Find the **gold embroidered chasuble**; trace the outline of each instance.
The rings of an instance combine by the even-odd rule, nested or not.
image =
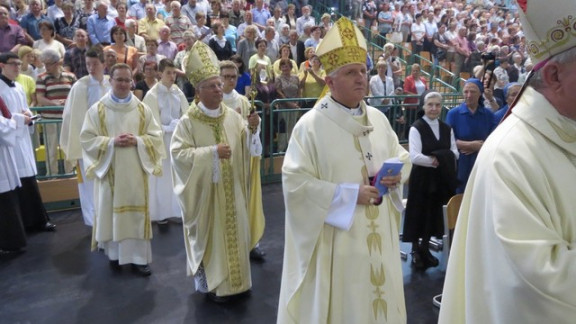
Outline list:
[[[576,275],[576,217],[574,212],[576,208],[576,121],[561,115],[542,95],[529,86],[519,99],[510,116],[496,128],[482,147],[466,188],[456,226],[444,287],[439,323],[573,323],[576,316],[576,286],[572,280]]]
[[[248,212],[250,221],[251,243],[251,248],[253,248],[260,240],[262,238],[265,226],[265,218],[263,210],[261,182],[260,168],[261,164],[261,156],[251,156],[249,177],[250,178]],[[250,114],[251,105],[247,97],[239,94],[236,90],[232,90],[232,94],[228,96],[224,95],[223,104],[239,113],[243,118],[247,124],[247,119]]]
[[[173,175],[175,190],[183,210],[183,224],[184,238],[187,255],[187,275],[195,275],[200,265],[204,266],[208,289],[220,296],[238,294],[251,288],[251,278],[249,256],[251,238],[247,206],[250,156],[246,142],[246,131],[245,122],[239,114],[221,104],[222,114],[214,119],[203,113],[199,107],[193,102],[187,113],[182,117],[175,130],[170,148],[173,164]],[[216,154],[212,148],[219,143],[226,143],[231,147],[232,155],[230,159],[215,159]]]
[[[380,206],[355,205],[353,224],[348,232],[324,223],[338,185],[346,183],[360,184],[368,182],[368,176],[374,175],[386,159],[397,156],[406,164],[402,170],[403,181],[408,177],[411,167],[408,153],[401,146],[386,117],[379,111],[362,103],[362,116],[353,116],[327,95],[317,103],[314,109],[304,115],[294,129],[283,165],[283,186],[286,205],[286,225],[285,250],[278,318],[279,323],[406,323],[402,273],[400,263],[398,234],[400,214],[393,206],[388,195]]]
[[[84,122],[80,136],[87,177],[95,180],[95,204],[96,214],[93,230],[93,250],[97,242],[120,241],[127,239],[141,239],[148,240],[152,238],[151,224],[148,208],[148,174],[161,175],[162,160],[165,156],[161,128],[154,118],[150,109],[133,96],[128,103],[115,103],[108,93],[88,110]],[[124,133],[131,133],[135,135],[138,143],[136,147],[114,147],[114,137]]]

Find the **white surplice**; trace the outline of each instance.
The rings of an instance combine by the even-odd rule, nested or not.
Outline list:
[[[152,111],[157,121],[161,126],[163,133],[163,139],[166,150],[166,156],[169,156],[169,149],[172,136],[180,117],[185,113],[188,108],[188,103],[186,97],[177,85],[173,84],[169,89],[159,81],[148,91],[143,101]],[[151,220],[158,221],[173,217],[181,217],[181,210],[176,195],[173,190],[173,184],[171,172],[171,160],[168,158],[163,161],[162,167],[163,171],[162,176],[151,178],[149,182],[150,194],[149,204]]]
[[[33,133],[33,126],[24,125],[23,120],[17,124],[15,131],[14,156],[16,161],[18,174],[19,178],[25,178],[35,176],[37,173],[35,157],[30,134]],[[0,80],[0,95],[6,104],[13,116],[16,114],[22,114],[30,111],[27,104],[26,95],[22,87],[19,83],[15,83],[15,87],[10,87],[2,80]]]
[[[104,76],[102,81],[98,81],[89,75],[83,77],[74,83],[64,106],[62,123],[60,137],[60,147],[63,151],[67,161],[78,161],[78,185],[79,195],[84,223],[89,226],[93,226],[94,214],[94,185],[93,181],[87,178],[82,157],[82,150],[80,142],[80,133],[87,110],[104,96],[111,88],[109,80],[109,76]]]

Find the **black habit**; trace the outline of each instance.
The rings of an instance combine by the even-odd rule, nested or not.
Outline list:
[[[403,237],[403,242],[413,242],[421,238],[428,238],[432,236],[441,237],[443,233],[443,213],[442,206],[454,195],[456,187],[456,162],[454,154],[450,149],[451,143],[451,127],[439,120],[440,138],[437,139],[428,123],[420,117],[412,126],[420,133],[422,144],[422,154],[436,157],[439,163],[437,168],[414,165],[410,175],[408,197],[404,220]]]

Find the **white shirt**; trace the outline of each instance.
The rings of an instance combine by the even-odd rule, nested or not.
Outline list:
[[[433,165],[434,157],[422,154],[422,144],[421,135],[415,127],[411,127],[409,133],[409,148],[410,158],[413,164],[426,167],[435,167]],[[440,138],[440,125],[438,119],[432,120],[426,116],[421,117],[430,127],[436,139],[439,140]],[[457,148],[453,130],[451,130],[450,140],[451,144],[450,150],[454,153],[455,159],[458,159],[459,153]]]

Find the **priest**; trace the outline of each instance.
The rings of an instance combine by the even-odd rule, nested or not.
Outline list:
[[[348,18],[341,18],[332,27],[318,46],[316,52],[326,71],[326,83],[331,92],[319,99],[315,106],[298,121],[292,133],[282,168],[283,189],[286,209],[285,248],[278,318],[279,323],[406,323],[406,316],[398,235],[402,195],[401,185],[410,173],[411,166],[408,153],[400,144],[385,115],[378,110],[365,104],[363,98],[367,92],[366,41],[357,27]],[[384,176],[380,184],[388,188],[388,193],[380,198],[379,190],[369,182],[377,173],[385,160],[396,158],[404,163],[400,173],[395,176]]]
[[[151,244],[152,233],[148,202],[148,175],[161,175],[163,158],[165,153],[161,129],[150,109],[131,94],[132,74],[130,66],[123,64],[115,64],[110,71],[110,79],[112,90],[88,110],[80,135],[80,142],[82,146],[87,178],[94,179],[96,212],[92,240],[92,249],[101,248],[108,257],[113,271],[121,270],[120,265],[131,264],[133,272],[143,277],[152,274],[148,264],[152,261]]]
[[[187,255],[187,273],[194,277],[196,290],[207,295],[214,302],[227,302],[242,296],[251,288],[251,276],[249,254],[252,240],[248,215],[249,179],[249,169],[251,157],[261,155],[261,144],[257,133],[253,134],[250,128],[258,128],[259,117],[254,113],[249,116],[247,126],[240,114],[228,107],[222,104],[223,90],[218,59],[212,50],[203,42],[195,42],[183,65],[186,73],[195,88],[198,99],[194,101],[175,129],[170,150],[173,166],[174,189],[183,210],[183,223],[184,239]]]

